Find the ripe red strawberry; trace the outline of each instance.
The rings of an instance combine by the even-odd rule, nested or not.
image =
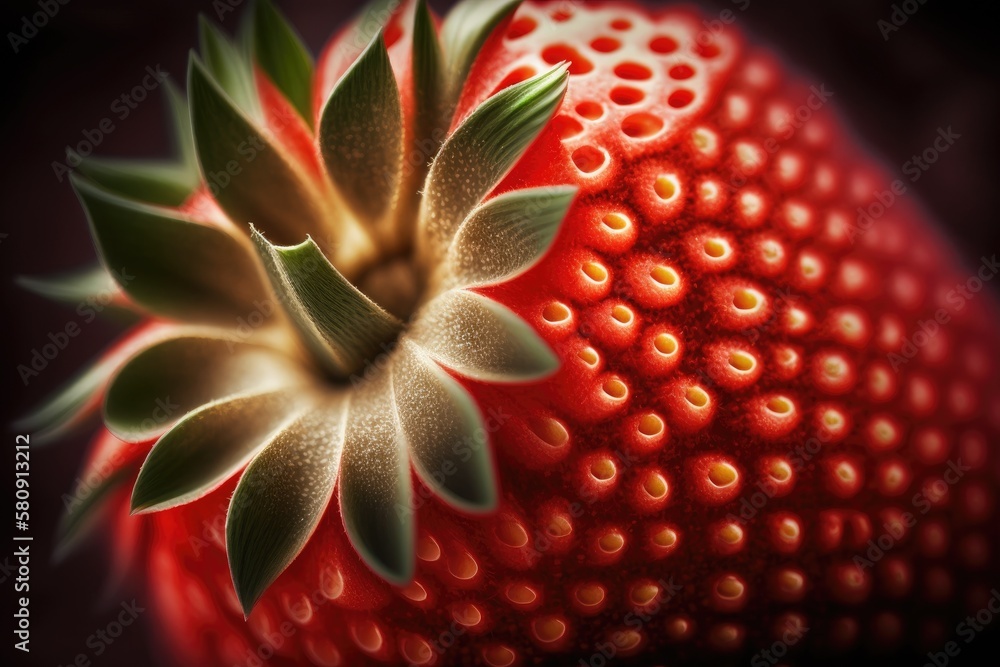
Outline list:
[[[777,58],[743,43],[732,28],[712,34],[694,12],[610,3],[527,2],[501,21],[479,50],[444,136],[421,146],[428,110],[414,53],[413,3],[391,13],[383,35],[400,93],[405,151],[394,208],[423,207],[415,239],[399,237],[403,214],[385,217],[398,254],[417,253],[419,268],[441,261],[437,242],[450,206],[475,188],[476,160],[441,149],[490,98],[568,61],[569,84],[554,116],[486,198],[570,184],[579,191],[544,259],[510,280],[474,288],[530,323],[558,356],[560,370],[540,383],[501,384],[463,372],[453,359],[495,340],[464,339],[463,352],[442,362],[477,401],[482,427],[449,450],[461,461],[490,440],[500,498],[495,511],[475,515],[441,499],[455,465],[414,472],[412,505],[393,510],[416,520],[415,571],[402,578],[379,545],[381,532],[352,524],[335,497],[291,565],[260,596],[235,593],[230,574],[240,566],[226,550],[226,515],[239,475],[164,511],[127,519],[127,493],[115,497],[119,543],[142,526],[149,538],[135,547],[165,642],[183,665],[464,665],[603,664],[620,659],[669,664],[749,658],[753,665],[816,661],[818,656],[938,650],[965,614],[988,607],[998,560],[994,496],[1000,465],[992,443],[1000,433],[996,303],[981,288],[998,272],[995,257],[965,269],[920,210],[903,196],[876,207],[893,182],[841,127],[825,89],[789,79]],[[351,178],[365,161],[343,169],[314,137],[332,91],[377,31],[378,10],[333,41],[319,61],[312,95],[291,99],[264,64],[255,77],[264,118],[307,184]],[[183,207],[222,227],[271,215],[238,202],[207,175],[222,212],[203,189]],[[394,272],[363,289],[393,312],[407,312],[406,280]],[[317,241],[341,272],[363,251]],[[137,449],[102,435],[99,449],[124,452],[122,468],[134,473]],[[263,227],[279,243],[300,243],[302,228]],[[351,210],[376,208],[379,196],[361,184]],[[477,270],[486,271],[491,245],[477,249]],[[495,238],[500,261],[510,239]],[[438,153],[425,186],[423,165]],[[450,327],[446,316],[424,327]],[[339,484],[354,473],[345,462]]]

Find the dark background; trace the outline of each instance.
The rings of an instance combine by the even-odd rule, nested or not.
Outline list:
[[[109,114],[111,101],[141,81],[145,67],[158,65],[182,82],[188,50],[196,44],[196,17],[199,11],[215,17],[213,0],[71,0],[15,55],[5,35],[20,29],[21,17],[39,11],[36,2],[5,2],[0,14],[3,112],[0,238],[0,297],[2,301],[2,425],[47,394],[111,340],[117,327],[99,321],[89,325],[26,389],[15,371],[48,336],[76,317],[72,311],[20,292],[11,282],[16,274],[46,274],[85,264],[94,257],[85,220],[67,181],[58,183],[49,164]],[[747,1],[712,0],[701,3],[708,19],[734,8],[737,25],[789,56],[790,61],[835,92],[838,107],[866,143],[896,172],[912,155],[930,145],[939,126],[952,126],[962,137],[913,188],[954,239],[970,264],[1000,249],[998,139],[1000,112],[996,25],[984,3],[930,0],[885,41],[876,22],[890,17],[892,3],[872,0],[814,0],[808,3],[751,1],[745,11],[735,10]],[[59,495],[71,488],[87,439],[78,437],[32,452],[32,651],[29,661],[15,654],[14,664],[63,666],[86,649],[86,637],[112,620],[113,612],[95,602],[107,572],[95,548],[55,568],[48,561],[54,527],[62,506]],[[108,135],[98,151],[104,155],[161,156],[168,149],[160,95],[153,94]],[[358,2],[287,0],[280,3],[314,53],[357,6]],[[144,616],[94,662],[105,667],[154,664]],[[9,579],[0,583],[2,655],[12,655],[10,630],[13,589]],[[977,653],[996,647],[996,631],[976,640]],[[953,661],[959,665],[983,665],[970,649]],[[234,30],[243,6],[223,20],[224,29]],[[13,457],[7,454],[0,474],[7,483]],[[10,547],[0,547],[1,564]]]

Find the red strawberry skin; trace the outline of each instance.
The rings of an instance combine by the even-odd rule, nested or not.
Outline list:
[[[416,502],[419,536],[416,580],[402,590],[382,582],[355,556],[333,505],[310,543],[245,621],[229,580],[223,541],[225,506],[236,480],[198,503],[144,518],[154,535],[143,555],[158,624],[181,665],[512,665],[602,663],[671,664],[756,660],[779,641],[790,650],[785,665],[862,655],[938,651],[965,615],[986,607],[997,583],[996,492],[1000,463],[994,447],[1000,431],[996,303],[982,283],[998,271],[994,258],[962,263],[915,203],[902,196],[877,216],[872,206],[894,183],[840,124],[827,90],[788,78],[780,61],[743,43],[732,29],[706,40],[696,13],[613,4],[527,3],[487,42],[463,95],[456,122],[494,91],[566,59],[572,62],[569,92],[555,120],[496,191],[572,182],[582,190],[551,253],[529,273],[488,293],[534,324],[563,360],[560,374],[540,386],[498,388],[470,385],[487,417],[504,496],[500,511],[486,518],[459,517],[423,490]]]

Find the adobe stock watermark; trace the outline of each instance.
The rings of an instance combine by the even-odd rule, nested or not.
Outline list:
[[[12,49],[15,54],[19,53],[20,49],[38,34],[41,29],[48,25],[49,21],[57,16],[63,6],[67,5],[70,0],[38,0],[37,5],[40,10],[22,17],[17,32],[8,32],[7,37]]]
[[[983,256],[978,270],[963,283],[957,284],[944,295],[948,308],[938,308],[930,318],[917,321],[917,330],[904,339],[899,351],[886,354],[893,371],[897,372],[910,361],[951,321],[953,312],[959,312],[984,289],[986,283],[992,281],[1000,270],[1000,265],[995,254],[989,258]]]
[[[129,450],[125,449],[117,449],[113,455],[99,462],[82,475],[76,478],[73,494],[63,493],[61,499],[67,513],[85,502],[92,494],[96,492],[103,483],[116,475],[121,475],[124,471],[119,467]]]
[[[675,583],[672,575],[666,580],[661,578],[657,582],[659,589],[659,595],[652,601],[641,609],[637,609],[627,613],[621,621],[626,628],[640,630],[654,619],[672,599],[683,591],[683,584]],[[581,658],[575,667],[604,667],[619,656],[624,651],[628,649],[633,640],[627,632],[619,630],[612,633],[609,641],[595,643],[595,650],[589,658]]]
[[[727,8],[722,10],[715,18],[709,19],[704,19],[702,22],[703,29],[696,35],[696,43],[702,47],[707,47],[714,43],[715,38],[724,33],[726,27],[735,22],[737,15],[732,9]],[[730,0],[738,11],[743,12],[749,8],[751,4],[751,0]]]
[[[213,0],[212,4],[212,8],[215,13],[218,20],[222,22],[227,18],[228,14],[233,13],[243,4],[244,0]]]
[[[852,559],[855,566],[862,572],[872,567],[897,545],[909,529],[913,528],[921,517],[926,515],[938,501],[944,497],[950,487],[958,483],[972,468],[962,463],[961,458],[948,462],[940,478],[936,479],[911,497],[911,506],[916,512],[902,512],[897,521],[886,522],[883,526],[884,533],[868,541],[868,547],[863,555],[859,554]]]
[[[894,179],[887,190],[872,192],[873,201],[866,207],[858,207],[855,224],[847,228],[847,235],[851,243],[855,243],[857,238],[869,230],[877,220],[883,217],[909,190],[903,179]],[[910,183],[915,183],[962,137],[950,125],[946,128],[939,127],[935,139],[919,154],[915,154],[901,166],[901,172]]]
[[[892,11],[887,19],[880,19],[875,23],[882,36],[884,41],[888,42],[892,34],[899,31],[918,10],[928,1],[926,0],[904,0],[903,2],[891,5]]]
[[[995,588],[990,591],[991,596],[985,606],[976,612],[974,616],[970,615],[956,625],[955,633],[967,646],[991,624],[1000,612],[1000,592]],[[922,667],[947,667],[953,659],[960,655],[963,645],[955,640],[950,640],[943,646],[941,651],[927,652],[928,659]]]
[[[751,493],[744,494],[740,502],[738,513],[731,512],[727,514],[726,521],[744,526],[754,520],[763,509],[777,493],[777,487],[769,478],[757,482],[756,489]],[[788,451],[785,456],[791,468],[797,473],[802,472],[813,459],[817,457],[824,447],[832,441],[833,435],[830,430],[824,425],[803,443],[796,446]]]
[[[24,386],[28,386],[33,379],[37,377],[70,345],[71,341],[82,333],[83,327],[95,321],[100,313],[104,311],[112,302],[117,294],[115,290],[105,289],[78,303],[75,312],[80,319],[69,320],[62,328],[47,334],[47,342],[31,350],[29,361],[18,365],[16,369]],[[123,267],[120,271],[110,271],[117,285],[124,286],[136,278]]]
[[[751,667],[772,667],[781,661],[790,651],[796,645],[800,642],[809,630],[807,626],[796,623],[789,619],[785,621],[781,637],[773,642],[771,646],[761,650],[751,658]]]
[[[94,128],[82,130],[82,138],[74,146],[66,145],[65,150],[66,156],[64,161],[55,160],[50,163],[57,180],[61,183],[66,176],[97,148],[102,144],[106,137],[114,132],[117,128],[115,121],[124,121],[148,97],[149,93],[157,89],[168,77],[169,73],[162,71],[159,64],[145,67],[145,75],[138,84],[114,99],[109,106],[110,114],[99,121]]]

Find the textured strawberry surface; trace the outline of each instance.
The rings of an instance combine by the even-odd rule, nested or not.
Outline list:
[[[230,581],[223,541],[226,503],[235,479],[200,502],[141,518],[152,531],[145,569],[165,641],[184,665],[312,664],[523,665],[634,658],[644,665],[751,655],[784,640],[794,655],[941,646],[965,613],[985,607],[996,568],[995,490],[1000,468],[994,444],[1000,431],[996,305],[973,281],[996,267],[964,268],[916,206],[902,195],[881,214],[858,218],[892,182],[841,126],[823,88],[792,81],[776,58],[743,45],[732,30],[711,36],[696,14],[674,10],[655,12],[619,4],[527,3],[486,44],[463,95],[455,123],[494,91],[570,60],[570,89],[558,115],[494,194],[517,188],[576,183],[582,190],[551,253],[527,274],[488,293],[530,321],[557,352],[564,366],[554,379],[531,387],[469,386],[486,416],[503,494],[501,510],[485,519],[459,516],[413,479],[419,531],[417,573],[409,587],[393,588],[367,569],[350,546],[335,502],[307,547],[245,620]],[[348,45],[333,43],[319,64],[317,89],[323,97],[350,62]],[[406,25],[396,19],[386,33],[398,78],[409,81]],[[301,147],[303,127],[284,128],[285,141]],[[455,443],[458,456],[482,442]]]

